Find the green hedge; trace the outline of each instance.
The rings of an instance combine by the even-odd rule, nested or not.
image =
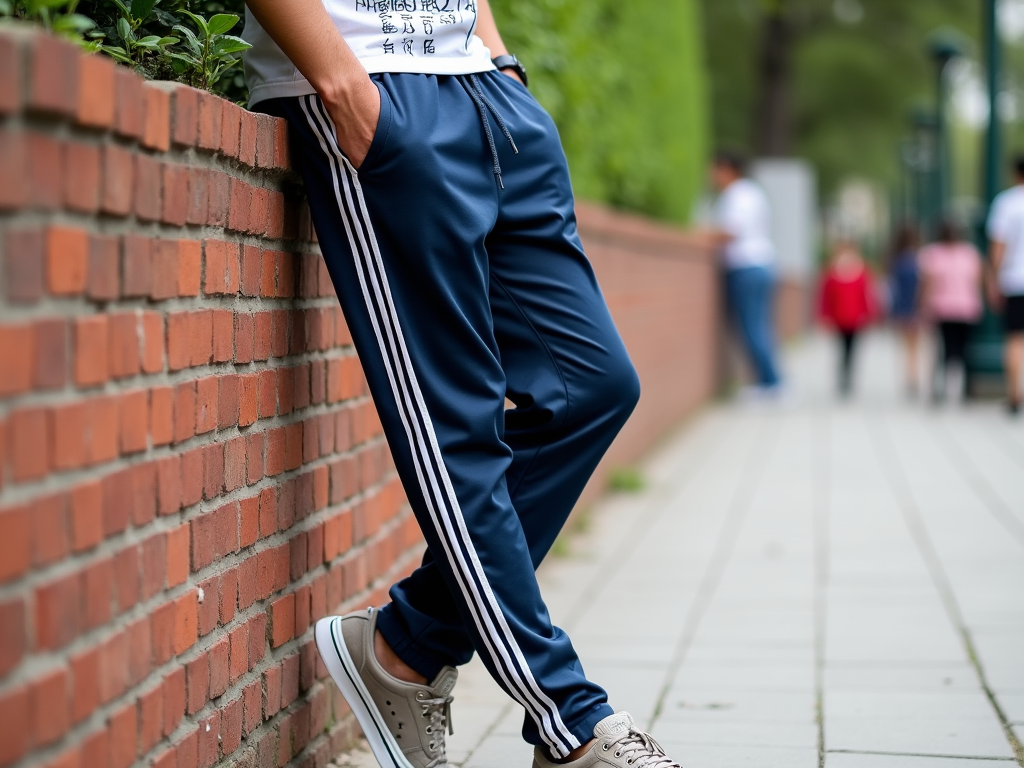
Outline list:
[[[678,222],[686,222],[704,183],[709,121],[700,32],[700,3],[692,0],[490,0],[507,45],[530,69],[531,88],[558,123],[579,196]]]

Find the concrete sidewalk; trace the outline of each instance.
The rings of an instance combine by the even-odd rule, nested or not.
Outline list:
[[[643,493],[610,495],[592,509],[585,531],[569,538],[565,553],[546,562],[540,576],[554,621],[570,633],[591,678],[607,687],[613,707],[630,711],[687,768],[758,766],[765,768],[961,768],[1024,764],[1024,481],[1024,422],[1012,423],[993,405],[935,410],[903,402],[898,394],[896,349],[887,336],[871,338],[863,350],[861,395],[851,404],[838,404],[832,396],[832,348],[822,338],[808,341],[790,355],[789,368],[800,392],[797,403],[784,408],[714,407],[684,428],[642,467],[647,484]],[[531,750],[518,737],[522,717],[476,661],[462,671],[453,712],[456,734],[450,740],[450,759],[463,768],[530,768]],[[360,767],[376,764],[364,753],[343,761]]]

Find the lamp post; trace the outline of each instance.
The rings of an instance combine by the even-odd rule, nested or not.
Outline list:
[[[948,93],[947,67],[952,60],[963,53],[964,47],[962,34],[951,28],[942,28],[933,33],[930,37],[928,46],[929,52],[936,66],[935,158],[934,185],[934,208],[935,218],[931,221],[933,234],[946,211],[950,187],[950,167],[947,131],[946,108]]]

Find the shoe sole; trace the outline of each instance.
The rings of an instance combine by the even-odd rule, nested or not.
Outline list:
[[[318,621],[315,628],[315,641],[319,652],[331,676],[352,710],[376,759],[382,768],[415,768],[405,757],[387,726],[384,719],[357,672],[357,668],[341,636],[341,618],[325,618]]]

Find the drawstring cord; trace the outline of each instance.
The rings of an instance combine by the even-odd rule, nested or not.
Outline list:
[[[458,76],[459,81],[475,104],[477,108],[492,157],[493,163],[493,172],[501,189],[504,189],[502,174],[497,148],[488,117],[488,112],[492,115],[503,134],[510,144],[515,155],[519,152],[514,140],[504,120],[494,105],[485,94],[476,73],[465,76]]]

